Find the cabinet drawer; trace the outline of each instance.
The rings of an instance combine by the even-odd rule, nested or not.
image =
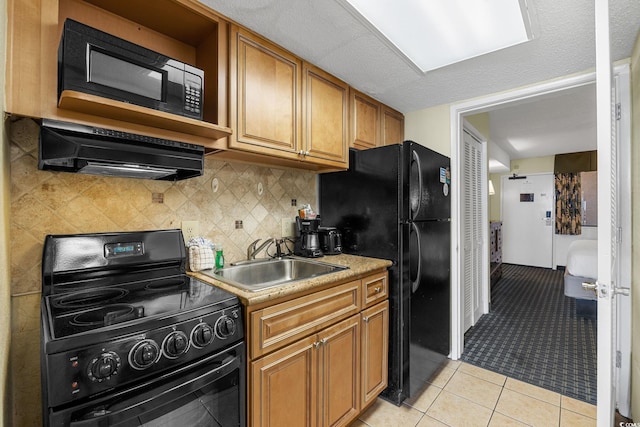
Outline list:
[[[256,311],[250,314],[251,331],[249,339],[251,353],[250,357],[255,358],[281,347],[311,333],[316,332],[325,327],[360,311],[360,297],[359,293],[360,281],[354,281]]]
[[[379,274],[369,276],[362,279],[363,292],[362,293],[363,297],[362,306],[363,308],[369,306],[387,298],[388,296],[388,272],[384,272]]]

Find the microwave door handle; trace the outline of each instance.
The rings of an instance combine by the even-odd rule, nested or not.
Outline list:
[[[92,427],[98,425],[109,425],[127,420],[150,411],[149,403],[153,402],[152,409],[163,406],[176,399],[175,392],[179,393],[183,396],[203,388],[219,379],[227,374],[240,367],[240,357],[234,357],[213,370],[209,370],[203,374],[197,376],[186,382],[180,382],[184,379],[178,374],[172,382],[171,387],[161,390],[155,390],[155,389],[131,399],[126,403],[126,407],[110,412],[106,409],[104,413],[88,419],[75,421],[70,422],[70,427]]]

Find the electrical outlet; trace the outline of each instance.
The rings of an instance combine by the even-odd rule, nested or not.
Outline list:
[[[290,219],[286,218],[282,218],[281,223],[281,237],[291,237],[295,236],[295,227],[294,229],[295,223]]]
[[[182,221],[181,230],[182,228],[183,237],[186,244],[191,238],[199,236],[199,221]]]

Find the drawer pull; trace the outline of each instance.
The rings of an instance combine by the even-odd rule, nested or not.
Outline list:
[[[326,344],[327,340],[328,339],[324,338],[319,341],[314,343],[313,344],[314,348],[318,349],[320,346],[324,346]]]
[[[363,316],[363,321],[366,323],[368,323],[370,319],[370,318],[365,316],[364,318]]]
[[[380,293],[382,289],[380,288],[382,287],[377,287],[375,288],[374,289],[375,293]]]

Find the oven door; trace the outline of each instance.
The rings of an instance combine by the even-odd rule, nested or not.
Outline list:
[[[52,426],[154,426],[240,426],[245,427],[245,378],[244,343],[239,343],[225,351],[202,360],[193,365],[173,371],[161,377],[130,388],[112,393],[76,406],[51,413]]]

